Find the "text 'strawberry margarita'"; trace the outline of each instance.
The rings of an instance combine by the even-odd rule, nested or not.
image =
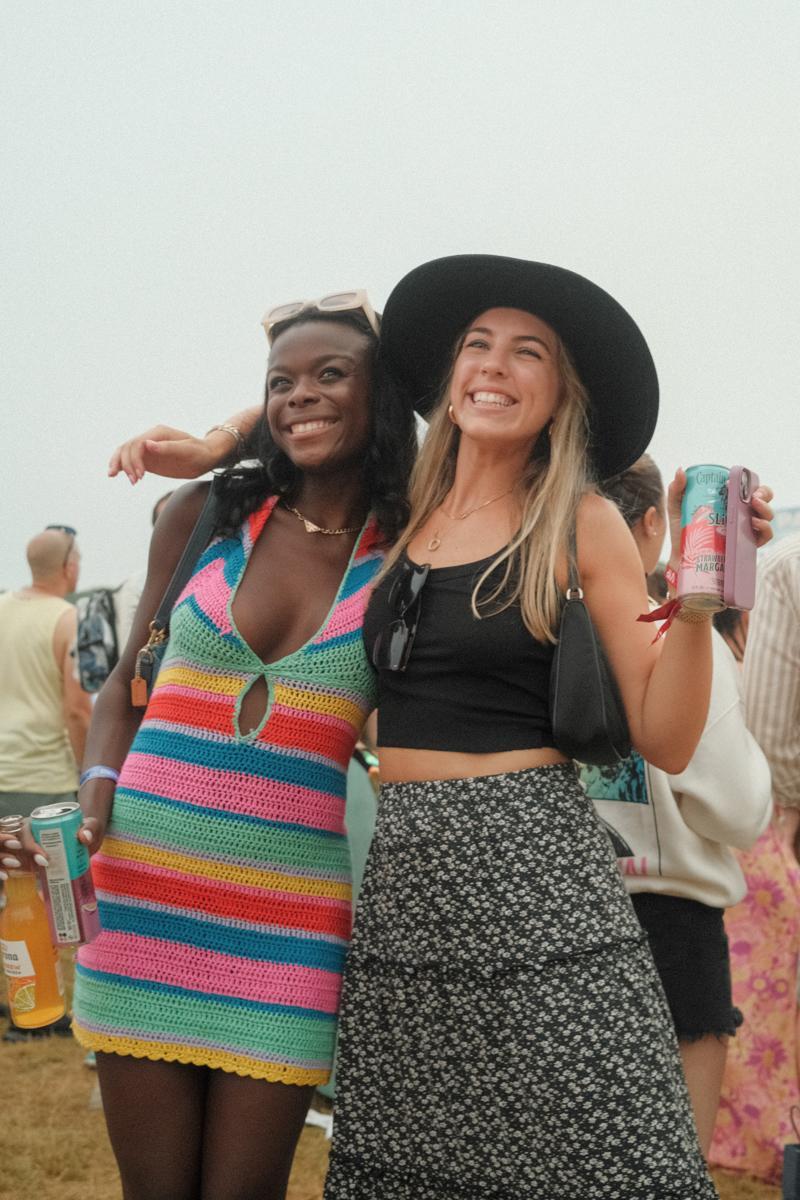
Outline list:
[[[729,470],[719,465],[703,464],[686,469],[687,481],[681,508],[681,559],[678,575],[677,596],[684,608],[711,612],[723,609],[728,488]]]
[[[44,891],[53,942],[57,946],[75,945],[91,941],[99,934],[99,913],[92,879],[88,849],[76,838],[82,822],[80,806],[77,802],[69,801],[36,808],[31,815],[31,833],[49,858],[47,867],[42,869]]]

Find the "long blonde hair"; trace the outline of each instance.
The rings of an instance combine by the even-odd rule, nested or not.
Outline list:
[[[536,640],[554,642],[562,602],[555,575],[560,554],[566,549],[581,497],[591,488],[588,453],[588,397],[565,346],[558,337],[556,355],[561,384],[559,403],[549,429],[549,454],[544,430],[537,439],[516,490],[521,497],[522,517],[518,533],[483,572],[472,594],[473,615],[480,617],[482,607],[497,612],[519,601],[525,626]],[[442,503],[453,484],[460,432],[448,415],[453,366],[463,343],[463,335],[456,345],[451,366],[411,478],[410,490],[411,520],[387,558],[380,576],[385,576],[435,509]],[[498,583],[484,596],[479,595],[487,580],[503,563],[506,567]]]

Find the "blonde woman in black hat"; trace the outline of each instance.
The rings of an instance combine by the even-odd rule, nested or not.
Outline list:
[[[678,1200],[716,1195],[699,1150],[664,994],[605,837],[566,757],[554,744],[548,705],[551,660],[567,574],[566,547],[576,520],[578,563],[588,606],[619,682],[635,746],[670,773],[683,768],[705,723],[711,672],[710,626],[677,621],[662,645],[636,618],[648,608],[641,565],[630,534],[615,507],[595,494],[594,481],[623,470],[645,449],[655,424],[658,380],[644,339],[627,313],[595,284],[561,268],[488,256],[462,256],[426,264],[402,280],[385,306],[381,342],[385,359],[433,413],[412,486],[412,520],[388,559],[364,621],[367,646],[378,671],[382,791],[378,824],[366,871],[346,978],[334,1141],[326,1193],[328,1200],[570,1197]],[[754,524],[762,541],[769,536],[768,488],[755,501]],[[682,482],[669,488],[674,546]]]
[[[550,667],[567,574],[567,544],[576,519],[579,569],[587,603],[622,692],[633,741],[648,758],[675,772],[689,760],[703,728],[711,683],[710,623],[676,622],[663,644],[653,645],[653,628],[636,622],[648,605],[639,555],[618,511],[594,492],[594,481],[622,470],[644,451],[656,421],[658,380],[645,341],[629,315],[595,284],[557,267],[485,256],[467,256],[430,262],[401,280],[384,309],[381,351],[422,402],[433,400],[430,429],[413,475],[410,524],[391,552],[365,617],[365,640],[379,673],[380,815],[361,896],[345,988],[336,1115],[327,1200],[464,1197],[681,1198],[714,1196],[698,1144],[664,996],[608,843],[567,759],[554,744],[548,709]],[[754,518],[760,537],[769,537],[766,488]],[[677,534],[681,478],[669,488],[673,535]]]

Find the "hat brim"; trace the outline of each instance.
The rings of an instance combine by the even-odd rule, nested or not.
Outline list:
[[[590,400],[590,455],[598,479],[605,479],[626,469],[645,451],[654,431],[658,410],[658,380],[653,360],[641,331],[626,310],[602,288],[574,272],[549,264],[492,255],[459,255],[435,259],[414,269],[395,286],[384,308],[380,340],[387,363],[412,390],[416,409],[425,416],[433,409],[450,364],[456,340],[473,318],[493,307],[510,307],[533,313],[556,331],[568,349]]]

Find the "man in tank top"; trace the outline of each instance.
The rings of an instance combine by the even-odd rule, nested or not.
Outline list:
[[[51,527],[33,537],[25,550],[32,577],[29,586],[0,595],[0,659],[3,681],[0,690],[0,815],[15,813],[29,814],[38,805],[74,797],[77,787],[77,767],[82,757],[91,711],[90,697],[80,689],[71,654],[76,636],[76,612],[64,598],[76,589],[81,562],[74,532],[68,527]]]

